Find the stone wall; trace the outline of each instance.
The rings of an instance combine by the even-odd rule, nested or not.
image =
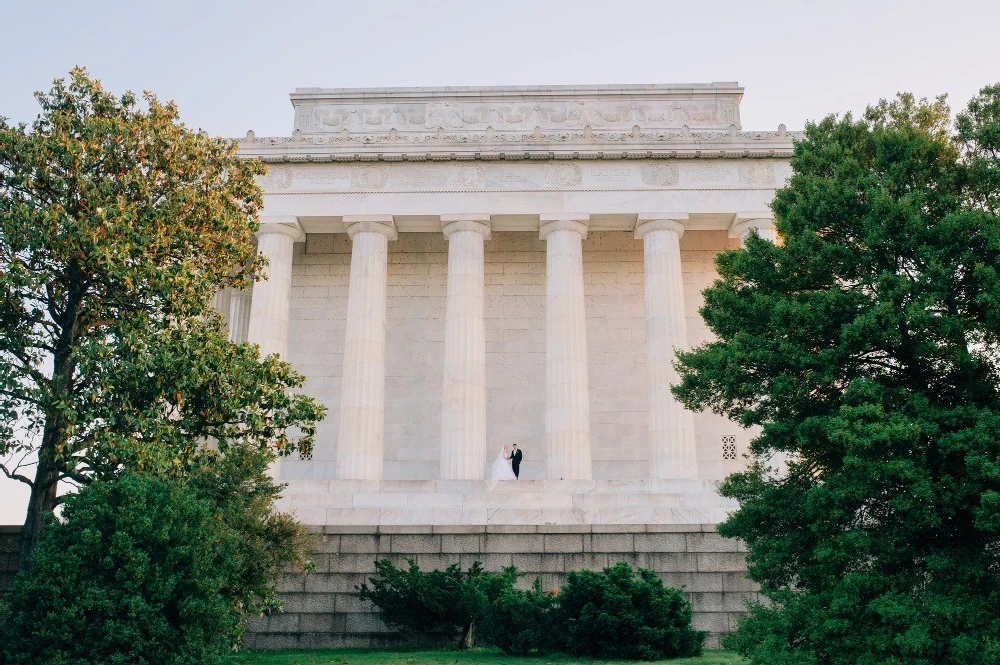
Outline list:
[[[744,600],[754,595],[756,586],[745,578],[746,564],[740,543],[720,537],[712,526],[627,526],[590,526],[384,527],[377,528],[328,526],[315,536],[315,573],[286,575],[279,585],[286,612],[260,620],[248,630],[247,641],[250,647],[266,649],[385,645],[396,643],[401,639],[382,624],[370,605],[359,599],[354,588],[375,572],[374,559],[387,557],[400,566],[411,556],[424,570],[441,569],[458,561],[465,569],[478,560],[491,572],[513,564],[528,575],[520,583],[526,587],[538,576],[546,590],[564,585],[567,571],[603,568],[621,561],[658,572],[668,586],[682,587],[694,606],[694,627],[710,632],[706,646],[717,649],[721,635],[733,629],[735,619],[744,612]]]
[[[642,242],[626,231],[593,231],[583,243],[590,392],[591,430],[594,479],[639,479],[649,477],[648,413]],[[429,480],[439,478],[440,422],[448,243],[442,233],[401,233],[397,241],[389,243],[387,282],[386,387],[384,474],[385,480]],[[545,317],[546,245],[536,232],[496,232],[485,244],[485,312],[487,367],[487,466],[505,442],[517,442],[525,454],[522,479],[545,479]],[[306,391],[330,408],[319,428],[313,461],[285,461],[283,471],[285,480],[332,478],[338,428],[345,318],[352,246],[346,234],[308,234],[306,243],[297,243],[292,276],[289,361],[307,377]],[[680,239],[689,343],[694,346],[710,338],[699,313],[701,291],[717,278],[713,260],[718,251],[738,245],[725,231],[689,231]],[[735,436],[742,454],[748,438],[743,430],[715,414],[695,414],[699,477],[715,481],[743,467],[742,457],[723,460],[721,437]]]
[[[424,570],[441,569],[458,561],[465,569],[478,560],[491,572],[513,564],[527,574],[520,584],[526,588],[538,576],[546,590],[562,586],[569,570],[600,569],[620,561],[657,571],[669,586],[684,587],[685,596],[693,603],[695,628],[710,632],[706,646],[717,649],[721,635],[731,631],[737,618],[744,613],[744,599],[755,596],[756,586],[746,578],[745,554],[738,542],[719,537],[713,526],[576,526],[398,527],[384,526],[379,528],[327,526],[316,534],[312,556],[317,571],[308,575],[288,574],[278,584],[286,612],[259,620],[250,626],[245,640],[251,648],[267,649],[393,645],[401,638],[383,625],[370,605],[358,599],[355,587],[375,572],[374,560],[387,557],[400,566],[411,556]],[[0,593],[8,589],[16,571],[20,526],[0,526]]]

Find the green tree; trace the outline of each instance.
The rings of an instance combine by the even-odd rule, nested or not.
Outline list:
[[[691,409],[709,408],[747,426],[763,426],[751,447],[753,465],[724,482],[722,492],[741,506],[718,530],[747,542],[749,572],[770,602],[753,606],[731,643],[755,663],[910,663],[945,664],[996,663],[1000,658],[1000,347],[1000,85],[983,89],[952,128],[944,98],[928,103],[904,94],[869,108],[862,118],[831,116],[808,126],[792,157],[793,177],[772,203],[782,244],[774,245],[753,235],[742,249],[718,256],[720,280],[706,291],[702,315],[718,339],[678,357],[682,382],[674,392]],[[788,456],[787,469],[771,468],[775,452]]]
[[[427,636],[435,640],[447,639],[460,634],[459,642],[462,647],[469,647],[474,643],[477,622],[502,593],[512,588],[517,578],[516,567],[507,567],[500,573],[485,572],[478,560],[464,573],[456,562],[444,570],[422,571],[413,559],[407,559],[407,569],[397,568],[388,558],[375,561],[377,576],[356,587],[360,598],[374,604],[385,623],[407,633]]]
[[[199,494],[194,485],[181,480],[126,474],[110,482],[95,481],[67,500],[62,521],[50,524],[34,556],[31,568],[16,578],[0,630],[0,650],[6,664],[59,663],[83,665],[89,663],[216,663],[241,633],[243,613],[229,594],[243,574],[241,534],[216,517],[217,506]]]
[[[599,571],[586,570],[569,572],[565,586],[558,596],[557,622],[560,626],[565,650],[572,654],[594,658],[633,660],[654,660],[701,655],[705,633],[692,628],[692,607],[680,590],[667,587],[655,572],[641,568],[635,571],[624,561]]]
[[[255,346],[229,343],[221,318],[210,308],[214,294],[225,287],[244,288],[263,274],[264,264],[253,248],[262,196],[253,178],[265,169],[260,163],[239,158],[235,141],[214,139],[183,126],[173,103],[161,103],[153,94],[112,96],[80,68],[37,97],[43,111],[30,127],[0,121],[0,455],[0,471],[32,487],[19,557],[24,570],[40,537],[43,520],[57,506],[56,483],[65,480],[83,484],[128,470],[169,476],[188,474],[206,454],[223,455],[237,446],[285,456],[296,450],[308,455],[322,406],[295,391],[304,379],[276,357],[261,358]],[[18,463],[37,455],[33,478]],[[292,439],[287,430],[294,425],[301,435]]]
[[[498,647],[506,653],[521,656],[546,654],[564,648],[566,640],[566,625],[559,621],[557,593],[543,591],[540,578],[536,578],[529,590],[522,590],[511,585],[501,590],[492,601],[486,604],[486,608],[477,628],[477,641]]]

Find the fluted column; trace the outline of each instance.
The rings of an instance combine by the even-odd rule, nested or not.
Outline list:
[[[484,295],[484,242],[490,235],[489,214],[479,215],[442,215],[442,230],[448,240],[447,294],[441,424],[442,435],[440,469],[440,479],[483,479],[485,470],[486,407]]]
[[[582,252],[582,242],[588,231],[589,215],[583,214],[541,215],[540,237],[546,241],[547,265],[546,308],[546,433],[548,457],[548,474],[550,479],[588,479],[592,477],[591,457],[588,366]]]
[[[226,323],[227,329],[231,329],[230,316],[233,287],[226,287],[217,292],[213,302],[213,306]]]
[[[294,243],[305,241],[305,235],[294,216],[263,217],[257,236],[258,242],[258,252],[268,259],[265,279],[254,282],[246,341],[259,344],[263,355],[276,354],[287,360],[293,249]]]
[[[729,232],[730,237],[739,239],[742,247],[745,247],[747,238],[753,230],[756,230],[760,238],[775,243],[777,242],[777,235],[774,223],[774,217],[772,211],[758,211],[754,212],[739,212],[735,214]],[[772,455],[768,463],[779,475],[783,475],[787,469],[788,453],[780,452]],[[749,428],[746,437],[751,440],[759,436],[761,429],[758,425]]]
[[[388,242],[397,238],[392,216],[345,216],[344,221],[353,243],[348,296],[336,465],[338,479],[381,480],[383,465],[387,259]]]
[[[655,479],[678,478],[697,478],[697,461],[693,415],[676,400],[669,389],[680,380],[673,366],[676,349],[686,349],[687,342],[681,259],[679,244],[688,215],[683,213],[639,214],[635,237],[644,241],[645,297],[647,316],[647,344],[649,387],[649,424],[651,477]]]
[[[758,212],[739,212],[734,216],[734,220],[728,233],[731,238],[739,238],[743,246],[747,237],[754,229],[762,239],[775,243],[777,238],[773,214],[769,211],[762,211]]]
[[[231,294],[228,320],[229,322],[229,337],[232,341],[239,342],[246,342],[249,324],[249,312],[251,301],[251,293],[247,291],[238,291]]]

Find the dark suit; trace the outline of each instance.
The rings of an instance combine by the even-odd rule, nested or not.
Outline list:
[[[519,478],[519,466],[521,462],[522,458],[522,454],[520,449],[516,449],[510,458],[511,460],[512,469],[516,478]]]

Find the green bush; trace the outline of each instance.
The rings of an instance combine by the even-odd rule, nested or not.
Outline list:
[[[562,627],[566,651],[572,654],[597,658],[658,660],[665,658],[700,655],[705,633],[693,630],[691,606],[677,589],[665,587],[661,579],[652,571],[639,568],[637,576],[627,563],[619,563],[601,573],[588,570],[570,573],[565,587],[559,597],[559,622]]]
[[[570,573],[563,594],[544,592],[538,579],[529,591],[513,588],[519,572],[513,566],[498,574],[483,571],[478,561],[464,574],[456,563],[441,571],[423,572],[411,558],[406,569],[397,568],[388,558],[376,562],[377,576],[357,588],[362,598],[375,604],[385,622],[401,631],[439,639],[448,639],[461,632],[463,646],[471,645],[474,632],[480,643],[496,646],[508,653],[519,655],[544,654],[558,650],[589,657],[653,660],[674,657],[700,655],[705,634],[691,629],[692,609],[679,590],[666,587],[655,573],[640,568],[637,575],[625,562],[600,572],[588,571]]]
[[[370,586],[366,583],[356,587],[362,599],[374,603],[385,623],[407,633],[443,640],[460,634],[461,645],[468,646],[473,642],[477,621],[489,605],[516,580],[516,569],[509,568],[498,574],[485,572],[478,561],[464,574],[458,564],[453,564],[444,570],[422,571],[413,559],[407,559],[408,565],[406,569],[397,568],[389,559],[375,561],[377,576],[369,578]]]
[[[557,598],[555,594],[542,591],[540,581],[536,579],[532,588],[525,591],[510,587],[504,589],[485,612],[478,633],[480,642],[498,647],[507,653],[517,655],[544,654],[557,650],[561,646],[560,631],[556,619]]]
[[[254,618],[280,611],[281,604],[275,589],[275,582],[288,568],[308,572],[312,564],[306,558],[309,548],[309,537],[304,527],[291,516],[274,510],[274,504],[284,486],[275,483],[267,472],[274,457],[268,452],[248,446],[230,446],[224,455],[208,450],[203,451],[197,463],[188,473],[184,481],[193,487],[199,496],[209,502],[216,517],[234,537],[227,555],[230,559],[229,573],[222,591],[232,610],[245,618]],[[234,644],[239,644],[245,621],[234,623],[231,637]]]
[[[67,499],[62,522],[51,522],[33,557],[31,568],[16,578],[4,612],[2,650],[8,664],[167,664],[171,665],[215,663],[229,647],[243,617],[229,603],[224,590],[238,572],[239,539],[192,486],[180,482],[127,475],[112,482],[94,482]]]

